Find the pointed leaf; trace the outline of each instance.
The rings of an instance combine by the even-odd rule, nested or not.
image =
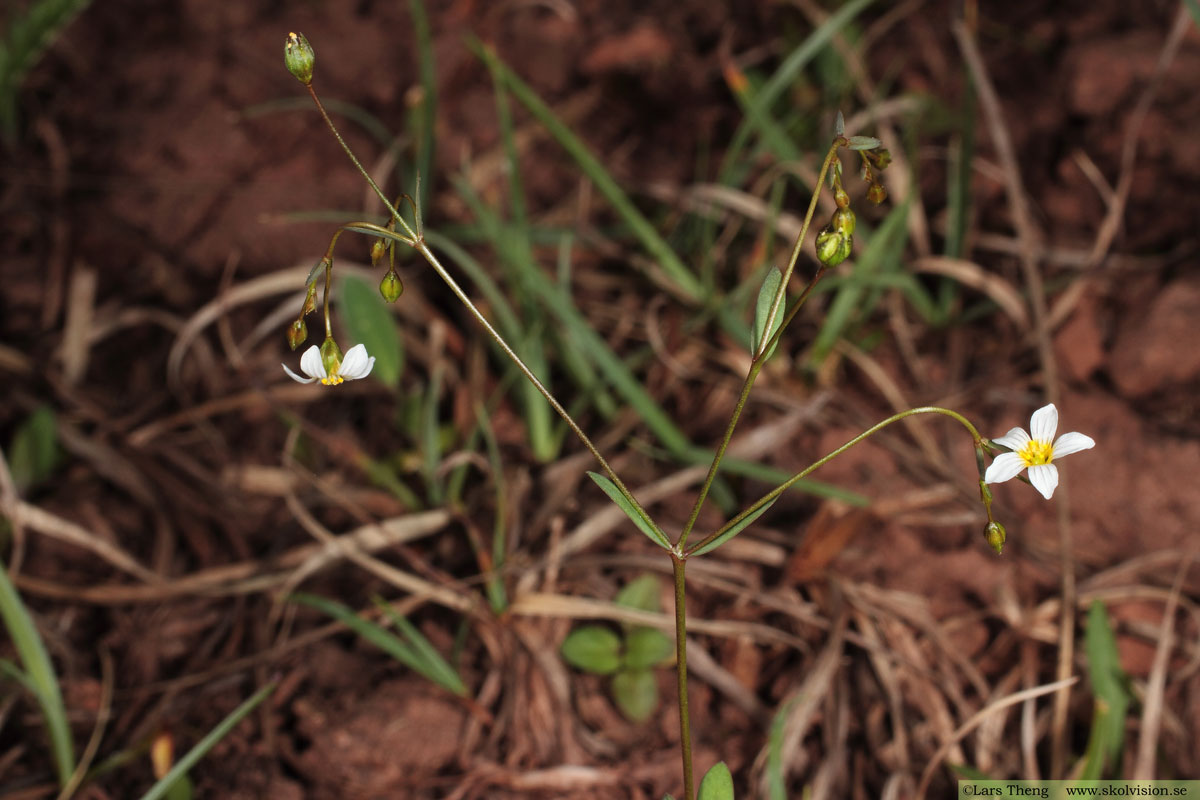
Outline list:
[[[754,354],[760,352],[765,340],[774,336],[782,324],[784,313],[784,307],[781,303],[772,322],[770,331],[764,334],[767,318],[782,280],[782,274],[779,269],[773,267],[767,274],[761,287],[756,302],[755,320],[752,329],[752,342],[751,349]]]
[[[705,775],[701,783],[698,795],[698,800],[735,800],[732,776],[726,764],[722,761],[714,765]]]
[[[621,671],[614,676],[612,686],[615,700],[622,713],[633,722],[643,722],[649,718],[658,706],[659,696],[657,682],[653,673],[647,670]]]
[[[369,355],[376,358],[371,376],[393,389],[398,385],[402,366],[402,345],[398,326],[386,302],[375,287],[356,277],[346,277],[341,284],[341,304],[339,308],[339,315],[352,343],[363,343]]]
[[[644,534],[662,548],[670,550],[671,546],[665,534],[660,530],[649,520],[640,514],[612,481],[601,474],[589,471],[588,474],[593,480],[624,512]]]
[[[775,500],[772,501],[748,515],[711,542],[688,555],[693,556],[702,555],[716,549],[737,535],[761,516],[774,504]]]
[[[835,136],[843,136],[845,132],[845,128],[844,117],[840,109],[837,113],[835,124]]]
[[[620,668],[622,643],[620,637],[611,629],[597,625],[585,625],[571,632],[564,641],[561,647],[562,656],[569,664],[583,670],[597,674],[611,674]]]

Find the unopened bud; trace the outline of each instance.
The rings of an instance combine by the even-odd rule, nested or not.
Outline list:
[[[339,373],[343,355],[335,340],[331,337],[327,337],[320,347],[320,353],[325,370],[327,375],[334,376]]]
[[[850,204],[850,198],[841,185],[840,180],[835,183],[834,190],[834,197],[836,204],[839,209],[848,209]]]
[[[400,297],[404,290],[403,284],[394,269],[389,269],[382,280],[379,286],[380,293],[387,302],[393,303]]]
[[[995,521],[991,521],[986,525],[985,534],[987,542],[998,555],[1002,554],[1002,550],[1006,540],[1006,531],[1003,525]]]
[[[829,226],[848,238],[852,236],[855,230],[856,224],[856,216],[853,211],[845,208],[839,208],[833,215]]]
[[[315,59],[315,52],[305,37],[301,34],[293,32],[288,34],[285,46],[285,65],[290,73],[306,86],[311,84]]]
[[[887,189],[880,183],[876,182],[872,182],[869,187],[867,193],[867,199],[872,203],[876,205],[882,204],[887,199]]]
[[[301,319],[297,319],[292,323],[287,332],[287,337],[290,348],[294,351],[307,340],[308,333],[305,322]]]
[[[821,230],[815,241],[815,249],[818,260],[827,267],[833,267],[843,262],[850,254],[852,247],[852,237],[845,235],[836,229],[832,223]]]
[[[371,263],[372,267],[377,266],[379,262],[385,254],[388,246],[388,241],[382,238],[377,238],[371,247],[370,254]]]
[[[868,157],[877,169],[882,170],[886,169],[891,164],[891,158],[890,151],[885,148],[878,148],[872,151],[865,151]]]

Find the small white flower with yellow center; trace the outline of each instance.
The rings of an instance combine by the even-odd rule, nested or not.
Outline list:
[[[1033,412],[1029,434],[1018,426],[992,442],[1010,448],[1012,452],[999,454],[987,468],[984,479],[987,484],[1009,481],[1028,467],[1030,482],[1046,499],[1050,499],[1059,482],[1058,470],[1052,462],[1066,455],[1095,447],[1094,439],[1080,433],[1068,432],[1054,440],[1058,425],[1058,411],[1052,403]]]
[[[302,355],[300,365],[307,378],[299,376],[286,365],[282,365],[289,376],[296,381],[307,384],[318,380],[324,385],[338,385],[345,381],[360,379],[368,376],[372,369],[376,359],[368,356],[365,346],[360,343],[350,348],[342,359],[337,358],[336,347],[332,348],[330,369],[327,369],[320,347],[313,345]]]

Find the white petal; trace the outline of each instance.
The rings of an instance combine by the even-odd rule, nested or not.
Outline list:
[[[1048,443],[1053,442],[1058,423],[1058,412],[1053,403],[1034,411],[1031,420],[1030,434],[1033,440]]]
[[[1059,482],[1058,469],[1052,464],[1033,465],[1029,469],[1029,479],[1031,483],[1047,500],[1051,499],[1053,493]]]
[[[317,378],[307,378],[299,376],[289,368],[286,364],[282,364],[285,371],[292,379],[298,382],[307,384],[313,382]]]
[[[1015,453],[1003,453],[996,457],[987,469],[984,477],[985,483],[998,483],[1007,481],[1017,476],[1025,467],[1024,461]]]
[[[1057,459],[1070,454],[1084,450],[1093,448],[1096,442],[1090,437],[1080,433],[1074,432],[1070,432],[1060,436],[1053,446],[1053,459]]]
[[[368,358],[365,346],[360,343],[350,348],[345,355],[339,370],[340,376],[346,380],[360,379],[368,375],[375,361],[375,357]]]
[[[313,345],[303,354],[300,362],[301,370],[307,375],[314,379],[325,379],[327,375],[321,356],[320,349],[317,345]]]
[[[992,440],[993,442],[1007,447],[1014,451],[1021,451],[1030,441],[1030,436],[1020,427],[1011,429],[1003,436]]]

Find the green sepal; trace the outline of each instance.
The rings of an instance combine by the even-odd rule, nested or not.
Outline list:
[[[642,532],[659,546],[667,550],[671,550],[671,545],[665,534],[648,519],[642,516],[610,479],[598,473],[589,470],[588,474],[593,480],[634,523],[638,528]]]

